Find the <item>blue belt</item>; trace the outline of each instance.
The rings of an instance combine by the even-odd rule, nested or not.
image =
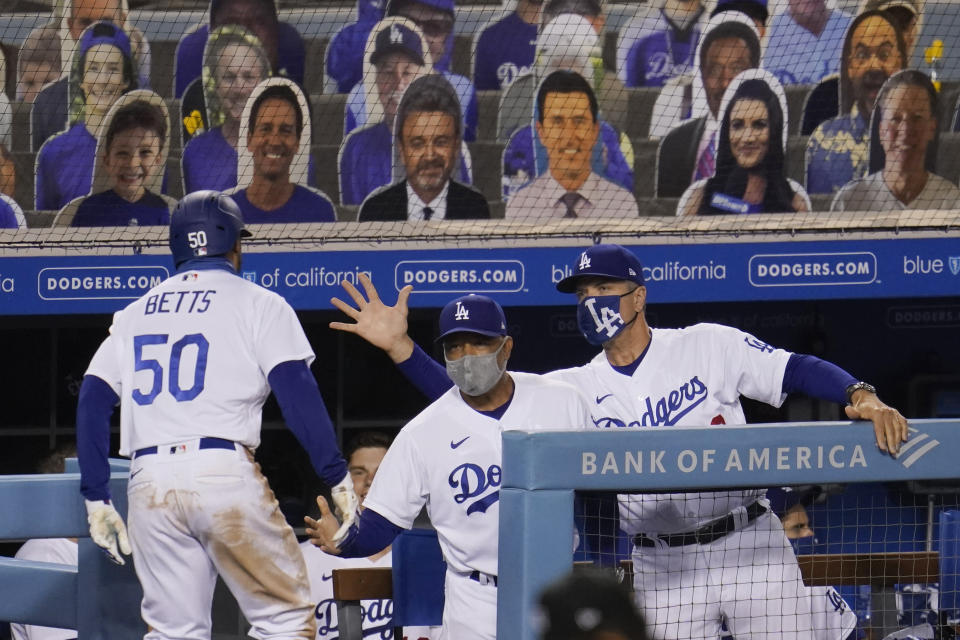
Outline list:
[[[234,441],[213,437],[205,437],[200,439],[199,445],[199,449],[225,449],[234,450],[236,446]],[[136,450],[133,457],[136,458],[147,455],[157,454],[159,446],[151,446]],[[177,445],[170,445],[171,453],[175,452]]]
[[[494,586],[498,586],[498,581],[497,576],[493,575],[485,574],[475,569],[469,576],[469,578],[479,583],[484,584],[493,584]]]

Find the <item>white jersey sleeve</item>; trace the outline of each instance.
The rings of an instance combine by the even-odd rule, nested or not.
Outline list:
[[[308,366],[314,361],[314,354],[292,307],[281,296],[269,296],[261,299],[263,306],[257,324],[253,327],[256,358],[266,376],[275,366],[284,362],[304,360]]]
[[[427,482],[424,472],[426,466],[411,430],[403,429],[394,440],[381,463],[374,481],[364,502],[365,507],[369,508],[399,527],[406,529],[411,528],[415,520],[428,500]]]
[[[787,397],[782,390],[785,368],[791,354],[784,350],[776,348],[743,331],[734,328],[718,325],[697,325],[707,327],[720,340],[723,359],[722,364],[725,374],[724,379],[727,384],[733,384],[737,394],[775,406],[779,408]]]
[[[121,357],[118,351],[118,342],[111,333],[101,344],[90,363],[85,375],[93,375],[101,379],[109,385],[119,397],[121,393],[122,370],[120,365]]]

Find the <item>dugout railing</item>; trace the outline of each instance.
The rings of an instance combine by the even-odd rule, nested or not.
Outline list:
[[[574,501],[576,491],[653,492],[838,483],[867,483],[960,478],[956,455],[960,447],[960,420],[911,420],[911,437],[895,459],[877,449],[871,424],[865,423],[818,422],[727,427],[613,430],[600,433],[506,432],[503,436],[503,484],[500,491],[498,638],[514,640],[533,640],[538,636],[533,622],[537,596],[544,586],[568,572],[572,564]],[[905,580],[930,574],[930,554],[922,558],[849,556],[842,565],[836,557],[831,562],[855,576],[858,571],[877,583],[892,581],[890,576],[872,578],[871,571],[886,573],[901,565]],[[956,602],[956,575],[941,575],[941,602]],[[956,566],[956,557],[945,558],[941,549],[938,566]],[[944,544],[956,555],[956,543]]]
[[[0,557],[0,620],[21,623],[75,629],[79,640],[131,640],[142,637],[148,629],[139,616],[142,593],[129,556],[124,566],[114,565],[90,539],[85,507],[80,494],[80,477],[75,460],[71,460],[64,474],[16,475],[0,476],[0,506],[4,515],[0,522],[0,540],[20,540],[32,538],[78,538],[78,567]],[[115,506],[126,517],[129,460],[111,460],[110,488]]]

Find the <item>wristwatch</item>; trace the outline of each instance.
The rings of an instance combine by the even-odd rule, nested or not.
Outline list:
[[[852,404],[852,397],[855,392],[860,390],[864,390],[875,395],[877,393],[877,389],[872,385],[864,381],[860,381],[850,385],[846,389],[846,394],[848,399],[848,403]]]

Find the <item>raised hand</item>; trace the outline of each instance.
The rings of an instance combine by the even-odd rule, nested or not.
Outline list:
[[[385,305],[380,299],[377,291],[369,277],[360,273],[359,280],[364,290],[363,294],[351,283],[344,280],[341,284],[354,302],[355,307],[335,297],[330,300],[332,304],[352,319],[354,323],[334,322],[329,323],[330,328],[355,334],[381,349],[396,363],[406,361],[413,352],[414,344],[412,340],[407,334],[408,299],[413,288],[409,285],[400,290],[396,304],[392,306]]]

